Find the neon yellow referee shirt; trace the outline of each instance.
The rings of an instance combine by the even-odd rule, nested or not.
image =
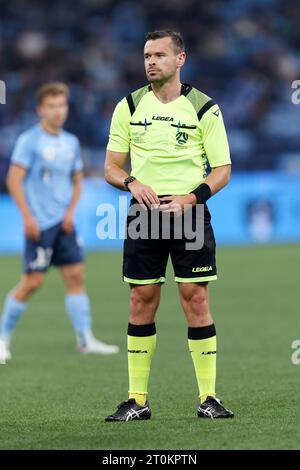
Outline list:
[[[181,195],[188,194],[198,186],[207,177],[207,160],[212,168],[231,163],[228,143],[224,124],[220,109],[208,96],[187,84],[183,84],[180,96],[171,102],[164,104],[155,95],[149,85],[141,88],[132,93],[118,103],[113,114],[107,149],[116,152],[130,152],[131,162],[131,174],[144,184],[151,186],[157,195]]]

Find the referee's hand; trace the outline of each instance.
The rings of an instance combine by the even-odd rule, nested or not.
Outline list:
[[[146,209],[147,206],[150,210],[153,206],[155,208],[159,207],[160,203],[158,196],[156,194],[151,187],[143,184],[139,181],[138,180],[134,180],[134,181],[128,184],[128,188],[132,195],[138,202],[142,207]]]
[[[166,196],[160,198],[160,210],[163,212],[170,213],[178,216],[182,214],[196,204],[196,197],[193,193],[185,195],[179,196]]]

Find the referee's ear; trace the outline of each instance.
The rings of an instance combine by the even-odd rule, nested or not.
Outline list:
[[[181,51],[177,56],[177,66],[179,69],[183,67],[184,64],[186,59],[186,55],[185,51]]]

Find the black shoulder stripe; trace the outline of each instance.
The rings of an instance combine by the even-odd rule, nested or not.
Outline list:
[[[186,96],[187,96],[192,89],[192,86],[188,84],[184,83],[183,83],[181,87],[181,95]]]
[[[198,116],[198,120],[200,121],[202,117],[205,113],[207,111],[213,106],[216,104],[211,98],[201,109],[200,109],[197,115]]]
[[[135,111],[135,107],[132,96],[130,93],[126,98],[130,111],[130,112],[132,116]]]

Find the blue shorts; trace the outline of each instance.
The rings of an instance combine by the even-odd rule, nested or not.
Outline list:
[[[82,262],[84,260],[82,243],[78,237],[75,230],[68,234],[62,229],[61,223],[41,232],[41,235],[39,240],[26,239],[24,258],[24,272],[46,272],[51,265],[58,266],[68,265]]]

